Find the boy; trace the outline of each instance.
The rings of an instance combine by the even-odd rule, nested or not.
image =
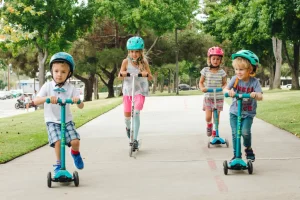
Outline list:
[[[37,105],[44,103],[44,113],[45,121],[47,126],[49,145],[55,148],[56,160],[56,164],[52,166],[54,166],[54,176],[59,171],[61,167],[60,162],[60,134],[61,130],[60,115],[60,107],[57,103],[57,98],[64,99],[71,98],[75,104],[80,98],[80,97],[75,87],[71,84],[66,82],[72,75],[75,68],[75,64],[73,58],[70,54],[64,52],[60,52],[53,55],[50,60],[50,70],[53,80],[50,82],[46,82],[42,87],[37,96],[34,100],[34,104]],[[67,103],[66,108],[66,136],[66,143],[71,149],[71,154],[74,160],[74,164],[76,168],[80,169],[84,169],[84,164],[81,156],[79,151],[80,141],[80,137],[78,133],[75,128],[75,125],[73,121],[70,107]],[[80,104],[76,104],[78,108],[82,109],[84,105],[82,101]],[[50,105],[44,102],[49,98],[50,100]]]
[[[258,67],[259,61],[258,57],[252,52],[248,50],[242,50],[232,55],[232,64],[234,68],[236,75],[231,79],[229,85],[224,89],[224,93],[228,93],[231,98],[237,93],[238,94],[248,93],[252,97],[249,99],[244,99],[242,103],[242,110],[241,131],[244,142],[246,158],[255,161],[255,155],[252,148],[251,127],[252,127],[253,119],[256,115],[257,103],[258,100],[262,100],[262,89],[258,79],[254,77],[256,73]],[[232,130],[232,137],[234,156],[231,160],[235,159],[235,151],[237,128],[237,103],[235,98],[234,98],[230,107],[230,123]]]

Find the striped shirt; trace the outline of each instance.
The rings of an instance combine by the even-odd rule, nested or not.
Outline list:
[[[222,86],[223,79],[226,75],[226,72],[222,69],[220,69],[216,72],[211,72],[209,67],[206,67],[202,69],[200,73],[201,73],[202,77],[203,75],[205,79],[204,86],[205,84],[205,88],[221,88]],[[219,99],[224,99],[224,95],[223,95],[222,91],[216,93],[216,98]],[[205,93],[204,96],[205,97],[213,98],[214,97],[213,93]]]

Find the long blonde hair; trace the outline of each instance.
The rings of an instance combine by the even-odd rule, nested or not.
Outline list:
[[[139,70],[143,71],[145,70],[145,66],[146,62],[148,65],[148,58],[145,53],[145,49],[141,49],[143,50],[138,50],[141,54],[141,55],[137,60],[138,66],[141,62],[142,66],[143,67]],[[130,51],[134,51],[132,50],[128,50],[128,56],[127,56],[132,62],[132,58],[130,56]]]

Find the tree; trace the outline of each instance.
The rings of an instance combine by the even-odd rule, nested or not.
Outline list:
[[[45,65],[48,55],[60,51],[66,51],[70,46],[70,42],[74,41],[80,35],[89,27],[92,21],[93,11],[93,0],[88,1],[87,5],[79,4],[77,0],[63,0],[65,1],[57,0],[34,1],[34,5],[31,0],[14,0],[5,4],[3,14],[11,26],[18,27],[25,32],[33,33],[33,38],[27,38],[19,40],[14,40],[12,44],[23,46],[25,42],[33,43],[38,53],[37,60],[38,58],[39,72],[39,82],[41,88],[45,81]]]

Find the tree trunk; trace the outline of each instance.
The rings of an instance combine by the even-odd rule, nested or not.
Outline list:
[[[300,46],[299,43],[294,43],[294,64],[292,68],[291,67],[292,77],[292,89],[298,90],[300,89],[299,86],[299,55],[300,57],[299,53],[300,49],[299,50]]]
[[[176,73],[174,73],[174,79],[173,88],[173,92],[176,93],[176,88],[177,90],[176,85]]]
[[[45,48],[44,52],[42,49],[38,48],[38,57],[39,73],[38,77],[39,79],[39,89],[41,89],[41,88],[45,82],[45,63],[48,56],[48,52]]]
[[[274,78],[273,87],[276,88],[280,89],[281,82],[280,77],[281,79],[281,74],[282,56],[282,40],[278,39],[279,38],[272,37],[273,51],[275,57],[276,63],[275,77]]]
[[[160,87],[160,92],[162,93],[164,90],[164,76],[162,76],[162,78],[160,82],[161,82]]]
[[[288,53],[288,51],[286,47],[286,43],[284,41],[283,46],[284,52],[287,58],[288,64],[290,68],[291,72],[292,80],[292,89],[300,90],[299,89],[299,70],[299,45],[300,47],[299,43],[295,42],[294,41],[293,45],[294,60],[293,64]]]
[[[100,73],[97,73],[97,75],[98,75],[100,79],[108,89],[108,97],[106,98],[111,98],[115,97],[114,94],[114,90],[113,85],[114,87],[114,82],[116,75],[115,77],[118,68],[117,65],[118,64],[115,64],[113,70],[111,72],[105,69],[107,68],[103,67],[100,67],[100,68],[103,73],[108,79],[108,81],[105,81],[105,80]]]
[[[99,98],[99,94],[97,93],[99,93],[98,88],[98,76],[95,76],[94,87],[94,100],[100,99]]]
[[[95,78],[95,74],[89,74],[89,77],[87,78],[82,77],[76,74],[74,74],[74,77],[82,81],[85,85],[84,96],[84,100],[82,101],[92,101],[93,86]]]
[[[171,93],[171,69],[167,69],[169,70],[169,78],[168,89],[168,93]]]
[[[154,74],[154,78],[152,90],[152,94],[155,94],[156,90],[157,83],[158,77],[158,72],[155,72]]]
[[[269,84],[269,88],[270,90],[274,89],[274,83],[273,85],[274,81],[274,78],[276,65],[277,64],[273,63],[270,68],[270,73]]]

